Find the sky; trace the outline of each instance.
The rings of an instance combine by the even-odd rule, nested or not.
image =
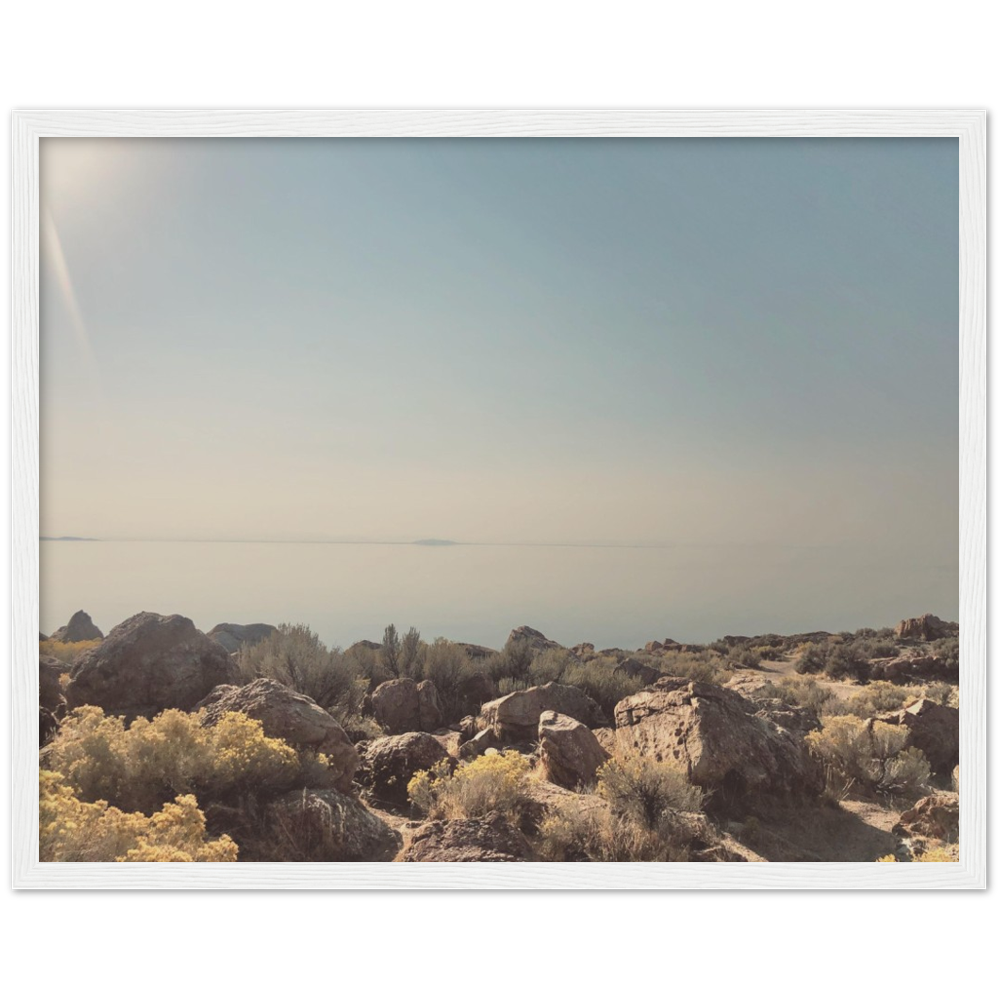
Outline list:
[[[462,541],[668,545],[854,545],[888,553],[913,547],[958,564],[958,143],[947,139],[52,139],[41,140],[41,534],[123,539],[409,540],[434,536]]]

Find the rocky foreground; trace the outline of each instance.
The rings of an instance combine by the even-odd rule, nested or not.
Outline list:
[[[707,647],[655,639],[639,650],[564,647],[526,625],[513,630],[503,650],[386,631],[381,643],[366,640],[344,651],[326,649],[305,626],[220,624],[206,635],[181,615],[137,614],[103,635],[83,610],[51,637],[40,637],[40,859],[52,861],[795,861],[958,860],[958,626],[927,615],[878,631],[725,637]]]

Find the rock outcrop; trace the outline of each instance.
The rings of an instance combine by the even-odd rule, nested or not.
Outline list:
[[[405,677],[382,682],[371,694],[371,706],[376,721],[388,735],[398,735],[409,732],[429,732],[439,728],[443,722],[443,714],[435,686],[428,680],[417,682],[411,678]]]
[[[377,739],[361,746],[361,767],[358,773],[358,782],[368,788],[380,800],[401,807],[406,807],[409,803],[406,787],[416,772],[430,769],[441,761],[448,761],[454,767],[455,761],[445,750],[440,741],[430,734],[415,732]]]
[[[652,688],[623,699],[614,709],[619,747],[661,760],[676,761],[686,772],[691,782],[706,791],[706,808],[719,813],[736,815],[763,797],[806,799],[818,796],[825,786],[822,766],[809,753],[800,733],[780,726],[755,704],[733,691],[715,685],[676,678],[664,678]]]
[[[958,634],[958,623],[948,623],[931,614],[925,614],[918,617],[900,621],[895,628],[895,635],[901,639],[911,639],[929,641]]]
[[[416,829],[408,846],[397,860],[404,862],[518,862],[531,860],[530,848],[523,835],[504,817],[497,813],[492,813],[483,819],[474,819],[427,822]]]
[[[230,653],[236,652],[244,645],[256,645],[278,631],[275,626],[262,623],[244,625],[228,623],[217,624],[207,635]]]
[[[939,775],[949,775],[959,762],[959,710],[938,704],[930,699],[923,698],[901,710],[877,716],[878,721],[905,726],[909,731],[906,744],[922,751],[930,763],[932,772]]]
[[[591,730],[573,718],[553,711],[544,711],[540,717],[538,727],[539,765],[546,780],[571,790],[594,784],[598,770],[610,757]]]
[[[507,644],[519,643],[528,647],[536,655],[551,649],[560,650],[565,648],[553,640],[549,639],[541,632],[529,626],[520,626],[513,629],[508,636]]]
[[[242,687],[227,685],[214,689],[196,708],[205,710],[204,725],[213,726],[228,712],[240,712],[261,722],[264,734],[269,737],[283,740],[294,748],[326,755],[331,770],[330,785],[341,792],[349,792],[359,761],[358,753],[340,724],[312,699],[268,678],[260,678]]]
[[[903,812],[893,830],[896,835],[908,839],[920,838],[955,843],[959,838],[959,795],[951,792],[937,792],[920,800],[910,809]]]
[[[917,683],[935,680],[940,680],[955,684],[959,681],[958,665],[936,656],[904,656],[876,658],[869,661],[869,677],[873,680],[885,680],[900,684],[912,682]]]
[[[545,685],[514,692],[482,706],[481,716],[486,726],[492,730],[497,738],[506,743],[534,742],[537,738],[538,723],[543,711],[553,711],[567,715],[589,727],[600,726],[603,722],[599,707],[578,687],[551,682]]]
[[[197,630],[191,620],[179,615],[165,616],[143,611],[115,627],[101,644],[82,655],[73,665],[66,695],[70,708],[88,704],[99,706],[109,714],[122,715],[129,719],[139,716],[151,718],[169,707],[189,711],[216,686],[229,683],[234,679],[235,669],[230,657],[219,645]]]
[[[57,641],[65,643],[74,643],[83,641],[102,640],[106,637],[93,622],[89,614],[81,610],[73,614],[68,624],[58,629],[51,634],[51,639]]]
[[[399,834],[355,799],[330,789],[319,790],[305,789],[290,792],[274,801],[266,811],[266,821],[270,835],[280,846],[277,852],[282,860],[305,862],[383,862],[393,860],[401,845],[401,838]]]

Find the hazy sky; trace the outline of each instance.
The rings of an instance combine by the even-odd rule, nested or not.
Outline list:
[[[834,139],[116,140],[42,139],[42,534],[112,538],[409,539],[433,536],[472,541],[526,541],[913,546],[958,562],[958,143],[949,139]]]

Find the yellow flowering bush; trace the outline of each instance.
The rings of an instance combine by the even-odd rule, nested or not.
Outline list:
[[[85,705],[69,715],[44,753],[45,767],[59,773],[83,802],[107,801],[118,808],[151,813],[179,795],[195,794],[216,800],[252,790],[275,791],[293,787],[299,782],[313,784],[326,767],[325,757],[301,755],[281,740],[265,737],[261,723],[240,713],[227,713],[214,727],[202,727],[201,716],[168,709],[153,720],[137,719],[127,728],[119,717],[106,716],[100,708]]]
[[[193,795],[182,795],[149,818],[138,812],[123,812],[102,800],[90,803],[80,801],[60,774],[42,770],[40,778],[39,819],[39,860],[45,862],[86,862],[197,861],[236,862],[238,851],[237,844],[225,835],[215,840],[206,840],[205,819]]]
[[[958,861],[958,844],[947,847],[939,847],[931,848],[913,857],[913,862],[944,862],[953,863]],[[898,862],[897,858],[892,854],[877,858],[877,862]]]
[[[428,771],[417,772],[409,782],[407,790],[411,801],[417,810],[432,818],[458,819],[482,817],[493,811],[515,813],[520,803],[522,782],[527,778],[529,761],[515,750],[501,753],[482,756],[461,764],[449,775],[447,761],[440,762]]]

